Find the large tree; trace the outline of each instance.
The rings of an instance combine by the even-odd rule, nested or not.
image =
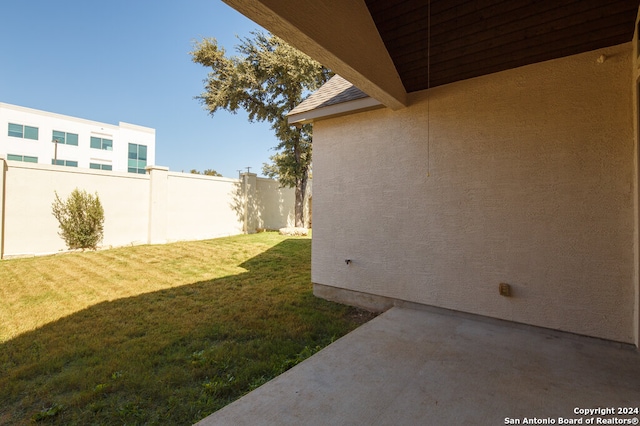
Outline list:
[[[278,179],[281,185],[295,188],[295,226],[304,227],[304,201],[311,164],[311,125],[293,127],[288,124],[286,114],[331,77],[332,73],[320,64],[274,35],[254,32],[251,38],[244,38],[236,48],[238,56],[225,56],[225,50],[211,37],[196,43],[191,53],[193,61],[211,69],[205,82],[205,92],[198,97],[212,116],[219,108],[234,113],[241,109],[246,110],[250,121],[268,121],[280,143],[273,149],[278,152],[271,157],[272,164],[264,164],[263,171],[267,176]]]
[[[191,169],[190,172],[192,174],[198,174],[207,176],[222,177],[222,174],[219,173],[213,169],[205,169],[204,172],[200,172],[199,170],[195,169]]]

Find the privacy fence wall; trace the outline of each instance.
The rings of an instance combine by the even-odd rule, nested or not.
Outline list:
[[[56,191],[63,200],[76,188],[99,195],[105,214],[103,247],[111,247],[138,244],[204,239],[254,232],[261,229],[276,229],[294,225],[294,189],[280,188],[276,181],[260,178],[249,172],[236,179],[171,172],[165,167],[149,166],[145,175],[7,161],[0,156],[0,258],[48,254],[66,250],[65,243],[58,234],[58,223],[51,211]]]

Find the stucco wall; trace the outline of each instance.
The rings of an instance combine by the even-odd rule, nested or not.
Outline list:
[[[172,241],[206,239],[243,233],[244,207],[249,208],[247,217],[259,218],[247,228],[247,232],[255,232],[257,228],[273,227],[277,229],[288,225],[294,206],[294,190],[279,188],[276,182],[266,179],[256,179],[256,174],[249,174],[248,179],[254,189],[244,204],[243,187],[240,180],[169,172],[166,167],[150,166],[146,175],[6,161],[0,155],[0,258],[56,253],[67,249],[59,234],[58,224],[51,211],[55,190],[63,200],[76,188],[99,195],[105,214],[103,247],[150,243],[163,243]],[[261,200],[257,204],[256,192]],[[260,211],[251,211],[258,207]]]
[[[314,225],[312,279],[315,283],[625,342],[633,342],[634,284],[633,234],[634,146],[631,79],[631,43],[451,84],[412,96],[410,107],[394,112],[387,108],[314,123]],[[513,297],[499,296],[498,285],[501,281],[512,285]],[[596,61],[602,53],[608,57],[602,64]]]
[[[104,246],[115,246],[147,242],[149,202],[149,176],[126,173],[106,172],[82,169],[15,162],[9,162],[5,177],[4,255],[11,256],[52,253],[66,249],[65,243],[58,234],[58,224],[51,211],[55,190],[63,200],[76,188],[92,193],[97,191],[105,212],[104,235]]]
[[[259,228],[270,229],[277,229],[284,226],[291,227],[295,225],[295,190],[291,188],[284,188],[276,181],[269,179],[258,178],[256,181],[256,199]]]
[[[222,178],[179,173],[169,173],[168,180],[168,219],[167,228],[169,241],[222,237],[242,233],[242,218],[237,210],[239,206],[237,202],[239,182],[235,179]]]

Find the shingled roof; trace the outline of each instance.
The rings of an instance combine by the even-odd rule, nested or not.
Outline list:
[[[379,102],[373,99],[349,82],[338,75],[334,75],[330,80],[313,93],[304,101],[288,113],[289,124],[302,124],[311,122],[315,119],[338,115],[359,110],[369,109],[383,106]]]

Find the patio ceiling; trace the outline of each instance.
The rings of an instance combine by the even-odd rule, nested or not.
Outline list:
[[[628,42],[632,39],[638,4],[638,0],[572,0],[550,1],[512,0],[431,0],[431,5],[424,1],[382,0],[365,0],[368,8],[407,91],[411,92],[526,65]]]
[[[292,2],[288,0],[223,0],[259,24],[338,73],[370,96],[395,110],[407,104],[407,93],[534,63],[576,54],[632,41],[639,0],[559,0],[555,1],[511,0],[323,0]]]

